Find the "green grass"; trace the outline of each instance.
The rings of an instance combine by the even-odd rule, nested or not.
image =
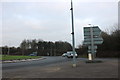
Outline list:
[[[16,60],[27,59],[31,59],[40,58],[40,56],[21,56],[9,55],[3,55],[1,56],[0,54],[0,60]]]

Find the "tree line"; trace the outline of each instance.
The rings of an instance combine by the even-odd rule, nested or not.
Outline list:
[[[52,42],[50,41],[36,40],[37,39],[31,40],[28,39],[27,41],[26,39],[22,41],[20,45],[20,47],[14,48],[16,47],[12,47],[8,48],[7,46],[3,47],[2,48],[2,54],[17,55],[28,55],[34,52],[37,52],[37,55],[40,56],[59,56],[63,54],[65,52],[73,50],[72,49],[72,47],[70,43],[61,41]]]
[[[113,30],[112,34],[109,34],[105,32],[102,32],[102,35],[100,36],[102,36],[104,41],[103,44],[98,46],[98,51],[97,56],[102,57],[119,57],[120,51],[120,30],[118,29],[114,31]]]

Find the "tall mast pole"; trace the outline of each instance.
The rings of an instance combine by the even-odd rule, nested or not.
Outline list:
[[[73,7],[72,0],[71,1],[71,10],[70,8],[71,12],[72,24],[72,34],[71,32],[72,36],[72,43],[73,47],[72,45],[73,53],[73,67],[76,67],[76,63],[75,50],[75,43],[74,30],[74,25],[73,12]]]

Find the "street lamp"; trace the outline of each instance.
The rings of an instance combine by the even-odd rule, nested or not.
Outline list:
[[[73,67],[76,67],[76,63],[75,50],[75,43],[74,30],[74,25],[73,12],[73,7],[72,0],[71,1],[71,10],[70,8],[71,12],[72,24],[72,34],[71,32],[72,36],[72,43],[73,47],[72,45],[73,53]]]

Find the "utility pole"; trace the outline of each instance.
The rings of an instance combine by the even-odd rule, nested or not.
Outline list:
[[[75,43],[74,30],[74,25],[73,12],[73,7],[72,0],[71,1],[71,10],[70,8],[71,12],[72,24],[72,34],[71,32],[72,36],[72,43],[73,47],[72,45],[73,51],[73,67],[76,67],[76,63],[75,50]]]

